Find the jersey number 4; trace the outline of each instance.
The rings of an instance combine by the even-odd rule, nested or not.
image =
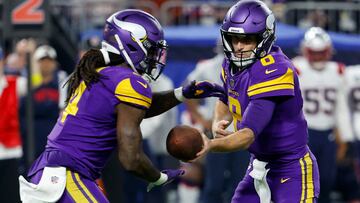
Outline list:
[[[69,103],[68,104],[62,114],[61,122],[64,123],[68,115],[72,115],[74,116],[77,114],[78,110],[78,104],[80,100],[81,96],[82,96],[86,89],[86,86],[84,82],[81,82],[77,89],[76,88],[75,92],[70,99]]]

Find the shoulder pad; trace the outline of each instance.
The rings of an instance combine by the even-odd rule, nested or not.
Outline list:
[[[136,74],[127,74],[127,76],[122,78],[117,84],[115,90],[115,95],[120,102],[124,102],[138,107],[147,109],[151,106],[152,98],[152,92],[150,86],[147,81],[143,79],[140,75]]]
[[[274,56],[270,54],[266,56],[257,61],[251,68],[250,73],[252,78],[252,82],[256,83],[265,81],[273,79],[285,74],[288,70],[288,68],[294,69],[293,64],[286,58],[276,55]]]
[[[286,95],[294,95],[294,73],[296,72],[294,67],[286,56],[279,54],[274,56],[269,54],[258,61],[251,67],[250,74],[250,82],[249,87],[247,93],[249,97],[262,97]]]

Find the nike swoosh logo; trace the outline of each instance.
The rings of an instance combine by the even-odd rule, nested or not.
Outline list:
[[[148,86],[145,82],[145,84],[139,81],[136,81],[145,88],[149,87]]]
[[[201,90],[196,90],[195,94],[193,95],[197,96],[203,93],[205,91]]]
[[[277,69],[271,70],[266,69],[265,72],[265,74],[269,74],[274,72],[278,70]]]
[[[290,179],[292,178],[281,178],[280,181],[281,183],[285,183],[286,182]]]

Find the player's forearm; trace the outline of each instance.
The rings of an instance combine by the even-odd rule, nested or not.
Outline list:
[[[252,130],[248,128],[245,128],[235,132],[232,134],[225,137],[214,139],[211,140],[209,144],[210,146],[210,151],[215,152],[229,152],[248,149],[247,148],[255,141],[255,136]]]
[[[175,95],[173,90],[169,90],[171,91],[167,91],[155,93],[153,95],[151,107],[147,110],[145,117],[146,118],[156,116],[168,110],[181,103],[178,99],[176,99]]]
[[[160,175],[160,172],[154,167],[152,163],[145,154],[141,153],[143,154],[139,154],[139,158],[133,161],[130,168],[126,168],[126,170],[143,179],[149,182],[153,182],[159,179]]]
[[[232,120],[232,117],[227,105],[225,104],[221,101],[217,101],[216,106],[215,104],[215,109],[214,114],[213,123],[215,123],[222,120],[226,120],[229,121],[230,124]]]
[[[156,181],[160,176],[160,172],[156,169],[148,158],[144,153],[142,149],[142,137],[140,127],[133,127],[128,125],[124,125],[123,127],[117,129],[118,137],[118,157],[124,169],[132,173],[141,178],[150,182]]]
[[[119,150],[119,159],[121,163],[125,170],[130,172],[137,176],[138,177],[143,179],[149,182],[153,182],[159,179],[160,175],[160,172],[154,167],[152,163],[145,154],[141,151],[142,152],[137,152],[135,151],[127,153],[121,152]]]

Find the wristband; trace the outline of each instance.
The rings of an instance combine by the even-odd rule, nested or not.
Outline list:
[[[179,87],[175,89],[174,88],[174,93],[175,97],[178,101],[183,102],[185,98],[183,95],[183,87]]]
[[[157,185],[162,185],[164,183],[168,180],[168,175],[164,173],[160,172],[160,176],[158,180],[152,183],[153,184],[159,186]]]

